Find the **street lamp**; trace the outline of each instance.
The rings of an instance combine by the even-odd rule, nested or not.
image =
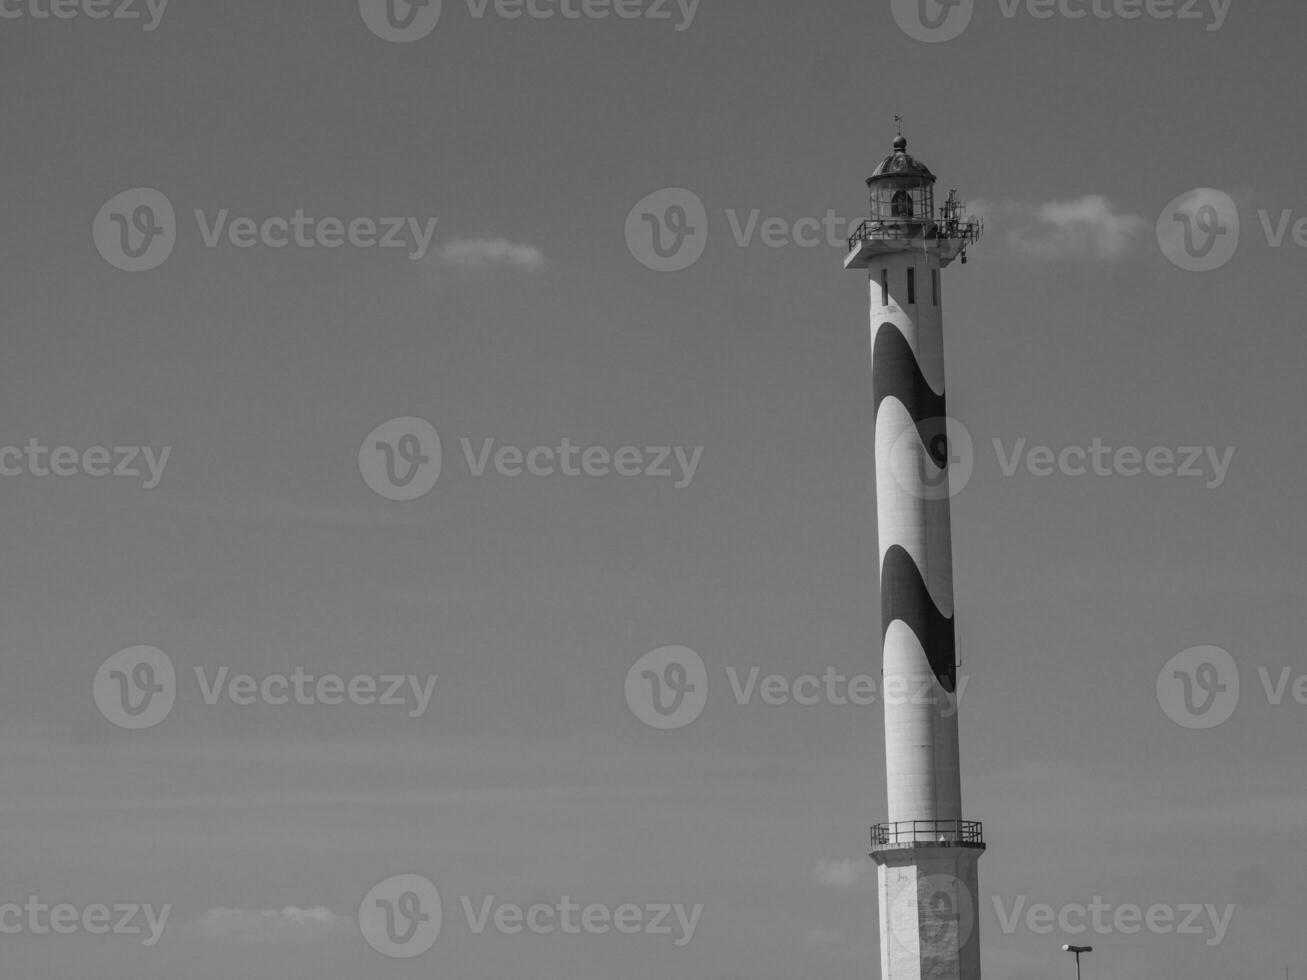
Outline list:
[[[1091,952],[1094,948],[1091,946],[1086,946],[1064,945],[1062,950],[1071,952],[1075,955],[1077,976],[1077,980],[1080,980],[1080,958],[1081,954]]]

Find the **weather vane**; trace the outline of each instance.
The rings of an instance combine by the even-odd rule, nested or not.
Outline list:
[[[903,135],[902,134],[902,127],[903,117],[899,114],[896,113],[894,117],[897,127],[899,136]]]

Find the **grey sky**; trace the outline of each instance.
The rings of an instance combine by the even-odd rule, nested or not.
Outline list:
[[[1085,980],[1181,975],[1200,980],[1303,976],[1301,812],[1307,706],[1267,696],[1257,669],[1302,671],[1303,543],[1303,247],[1269,244],[1257,213],[1302,212],[1301,4],[1234,1],[1223,22],[1052,16],[982,0],[967,31],[944,44],[913,41],[882,2],[704,0],[684,31],[671,19],[508,19],[449,0],[429,37],[392,44],[370,33],[355,2],[172,1],[158,21],[2,18],[5,211],[0,447],[172,447],[161,478],[0,477],[7,518],[0,689],[0,902],[172,904],[158,945],[130,936],[0,934],[4,976],[112,980],[394,977],[859,979],[879,974],[875,877],[864,869],[868,825],[884,816],[884,759],[879,706],[737,704],[727,674],[879,674],[879,626],[866,281],[842,270],[839,246],[736,244],[733,223],[862,216],[866,176],[887,151],[901,112],[912,151],[988,216],[987,237],[945,276],[949,408],[975,441],[974,475],[953,503],[965,811],[986,826],[979,910],[985,972],[1019,980],[1070,970],[1061,934],[1001,928],[1016,903],[1236,906],[1219,944],[1202,935],[1092,934]],[[679,949],[668,935],[474,935],[458,900],[704,905],[693,940]],[[429,708],[206,703],[194,675],[291,673],[439,675]],[[460,443],[704,448],[693,479],[472,475]],[[193,211],[212,216],[438,219],[429,250],[206,246]],[[1000,457],[1024,447],[1234,447],[1222,480],[1151,476],[1006,475]],[[383,878],[411,872],[432,879],[445,900],[441,939],[420,958],[384,959],[352,925],[361,899]],[[642,725],[622,697],[627,670],[643,653],[673,643],[693,647],[707,663],[709,702],[696,722],[671,732]],[[443,439],[443,472],[433,492],[409,503],[378,497],[359,476],[359,444],[379,424],[406,415],[429,419]],[[1153,227],[1169,202],[1192,188],[1219,188],[1238,204],[1243,236],[1232,261],[1211,273],[1182,272],[1160,251]],[[173,713],[145,732],[113,726],[91,699],[95,671],[115,651],[143,644],[166,650],[179,674]],[[97,253],[91,223],[115,194],[144,186],[168,196],[180,225],[172,256],[151,272],[122,273]],[[1212,730],[1187,730],[1158,706],[1157,673],[1180,650],[1210,643],[1232,653],[1243,685],[1237,711]],[[658,275],[635,259],[622,229],[635,202],[665,187],[692,190],[707,208],[708,248],[689,269]]]

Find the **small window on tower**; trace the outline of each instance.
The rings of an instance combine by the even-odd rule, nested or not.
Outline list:
[[[881,293],[882,301],[881,305],[886,308],[889,304],[888,275],[887,269],[882,269],[881,278]]]
[[[938,308],[940,299],[939,293],[940,283],[939,269],[932,269],[932,284],[933,304]]]
[[[915,269],[910,267],[907,271],[907,300],[910,305],[915,305],[916,300],[915,295]]]

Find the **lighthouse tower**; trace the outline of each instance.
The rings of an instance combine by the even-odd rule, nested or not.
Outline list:
[[[901,135],[869,179],[870,214],[851,238],[844,268],[869,272],[878,523],[883,643],[883,683],[888,819],[872,828],[871,856],[878,866],[882,980],[980,980],[980,962],[977,929],[977,862],[985,847],[980,823],[963,819],[959,764],[958,705],[948,477],[951,454],[945,399],[941,271],[980,237],[980,222],[965,219],[954,191],[937,212],[934,202],[935,175],[907,152],[907,141]]]

